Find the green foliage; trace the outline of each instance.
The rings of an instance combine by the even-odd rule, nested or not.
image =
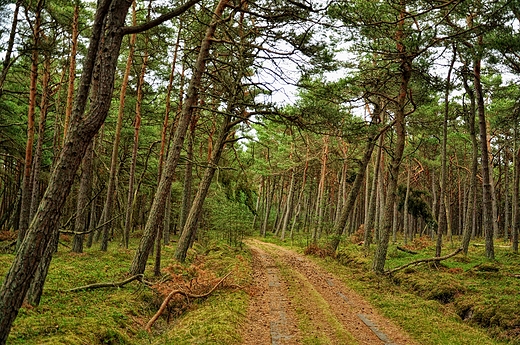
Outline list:
[[[424,200],[424,196],[428,194],[428,192],[422,190],[418,190],[410,187],[410,191],[408,199],[408,213],[414,217],[423,219],[427,224],[431,224],[436,222],[433,218],[430,207],[426,201]],[[399,185],[398,190],[399,201],[398,206],[400,211],[404,210],[404,205],[406,193],[407,185]]]
[[[213,239],[224,240],[230,245],[237,246],[242,245],[242,241],[244,237],[250,235],[252,231],[251,226],[254,214],[247,204],[248,200],[247,194],[241,190],[237,190],[233,198],[228,197],[221,191],[216,191],[207,201],[205,207],[207,215],[207,232],[203,235]]]

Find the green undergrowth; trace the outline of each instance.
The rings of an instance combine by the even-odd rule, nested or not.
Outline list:
[[[403,269],[390,276],[381,277],[374,274],[371,269],[374,246],[368,254],[362,246],[344,241],[335,258],[328,257],[310,256],[326,270],[333,273],[368,300],[423,345],[504,344],[520,344],[520,270],[520,256],[512,253],[509,248],[495,247],[496,261],[490,261],[485,258],[484,248],[480,246],[471,246],[467,258],[461,254],[436,264],[423,264]],[[434,243],[423,238],[408,246],[419,254],[411,254],[398,250],[396,245],[391,245],[388,252],[386,268],[391,269],[419,259],[433,257],[435,253]],[[448,244],[441,255],[445,255],[455,250],[456,246]],[[288,245],[287,241],[280,241],[269,237],[268,241],[282,245]],[[324,248],[324,242],[317,245]]]
[[[154,325],[149,335],[143,327],[158,309],[164,298],[158,291],[135,281],[121,288],[107,288],[66,293],[67,289],[99,282],[117,282],[125,279],[134,253],[134,249],[126,250],[112,243],[108,252],[101,252],[96,248],[88,249],[82,254],[74,254],[61,245],[53,259],[40,306],[33,308],[28,306],[22,307],[11,331],[8,343],[13,345],[50,344],[92,345],[101,344],[237,344],[241,342],[239,328],[247,309],[249,297],[240,287],[250,284],[250,257],[248,253],[221,243],[214,242],[204,246],[197,245],[189,251],[186,264],[180,265],[173,261],[174,246],[166,246],[163,250],[163,267],[173,269],[188,282],[202,279],[200,271],[217,279],[232,271],[220,288],[206,298],[183,301],[183,307],[169,309]],[[0,282],[4,277],[14,256],[10,254],[0,254]],[[153,262],[151,258],[144,278],[151,282],[162,278],[153,278]]]

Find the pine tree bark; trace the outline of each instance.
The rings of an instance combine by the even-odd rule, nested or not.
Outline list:
[[[93,141],[87,149],[86,153],[82,161],[82,170],[77,200],[75,227],[74,229],[76,233],[86,232],[88,227],[89,215],[89,201],[92,189],[92,170],[93,166],[92,162],[94,157],[93,152]],[[75,234],[73,240],[72,251],[76,253],[82,253],[83,251],[84,234]]]
[[[44,62],[44,68],[42,78],[42,92],[40,104],[40,114],[38,128],[38,138],[33,162],[32,185],[32,192],[30,214],[29,219],[32,219],[36,213],[41,197],[42,181],[41,176],[41,164],[43,152],[43,148],[47,117],[49,105],[50,91],[49,84],[51,63],[50,56],[50,52],[48,51],[44,52],[45,57]]]
[[[75,80],[76,66],[76,58],[78,42],[79,32],[79,5],[77,2],[74,7],[73,19],[72,24],[72,28],[71,47],[69,69],[69,76],[67,92],[66,111],[64,122],[63,135],[63,141],[65,139],[69,125],[72,112]]]
[[[118,169],[119,149],[125,106],[127,87],[133,61],[136,34],[132,34],[130,37],[129,51],[127,59],[125,71],[122,82],[120,92],[118,113],[115,131],[113,139],[113,145],[107,190],[105,202],[98,227],[104,224],[100,230],[102,235],[100,249],[102,251],[107,251],[109,238],[109,229],[112,223],[108,222],[112,217],[112,213],[113,205],[117,188],[116,184]],[[126,239],[124,239],[124,243],[126,243]]]
[[[112,1],[103,0],[98,3],[98,7],[92,27],[92,34],[88,51],[83,67],[83,72],[76,100],[70,131],[56,167],[50,178],[49,184],[37,213],[21,244],[17,253],[0,289],[0,345],[5,344],[13,322],[16,317],[42,258],[52,238],[57,232],[62,208],[74,180],[74,176],[89,143],[105,119],[108,112],[112,92],[114,75],[122,37],[118,32],[123,25],[128,6],[124,0],[115,0],[115,6],[111,7],[111,16],[107,18]],[[104,26],[106,31],[102,54],[104,63],[98,78],[103,81],[98,98],[94,101],[97,105],[93,112],[83,119],[83,115],[88,98],[88,93],[92,77],[92,72],[101,43],[101,38]]]
[[[449,95],[451,87],[451,75],[456,59],[456,49],[454,45],[452,58],[446,79],[446,86],[444,98],[444,108],[443,131],[441,162],[441,171],[440,202],[441,204],[438,219],[436,250],[436,257],[440,257],[442,249],[442,237],[447,225],[447,209],[450,205],[446,205],[446,195],[447,153],[447,138],[448,134],[447,130],[449,117]]]

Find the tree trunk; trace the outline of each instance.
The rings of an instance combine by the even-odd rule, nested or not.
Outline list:
[[[192,186],[193,178],[192,174],[193,170],[193,148],[195,137],[195,123],[193,123],[197,121],[192,121],[190,132],[187,145],[186,154],[187,155],[184,173],[182,200],[179,217],[179,227],[183,230],[191,204],[192,198]],[[192,120],[196,120],[195,116]]]
[[[513,205],[513,215],[511,236],[512,244],[512,249],[514,253],[518,253],[518,237],[520,222],[519,198],[520,186],[520,148],[516,148],[517,134],[517,130],[515,127],[515,139],[514,139],[516,151],[514,155],[514,164],[513,162],[514,170],[514,181],[512,201]]]
[[[72,25],[71,50],[70,55],[69,72],[69,76],[67,94],[66,111],[64,123],[63,136],[63,140],[65,140],[70,121],[71,113],[72,115],[73,101],[74,90],[76,67],[76,59],[78,40],[79,32],[78,28],[79,10],[79,4],[76,2],[74,9]]]
[[[287,198],[285,214],[284,215],[280,238],[283,242],[285,239],[285,235],[291,214],[292,212],[293,214],[293,200],[295,184],[295,168],[291,168],[291,177],[289,190]]]
[[[45,55],[44,68],[42,79],[42,92],[40,104],[40,114],[39,121],[38,138],[33,162],[32,185],[32,193],[30,213],[29,219],[32,219],[36,213],[41,197],[42,181],[41,176],[41,164],[43,152],[43,148],[47,117],[49,105],[50,91],[49,86],[51,62],[50,59],[50,54],[47,50],[44,54]]]
[[[30,216],[32,193],[32,174],[33,150],[35,127],[35,113],[37,93],[38,69],[38,64],[41,33],[41,12],[43,5],[43,0],[39,0],[35,12],[35,22],[33,25],[33,42],[31,58],[30,83],[27,126],[27,138],[25,156],[25,162],[23,178],[19,230],[16,248],[20,247],[24,239],[31,220]]]
[[[187,92],[187,97],[183,105],[182,111],[179,117],[173,139],[173,146],[168,156],[164,170],[153,201],[143,236],[138,249],[135,255],[129,272],[134,275],[144,273],[147,259],[154,242],[158,225],[163,222],[164,208],[165,202],[167,195],[170,191],[186,133],[194,111],[199,98],[199,89],[201,85],[202,77],[205,70],[207,57],[209,56],[212,40],[221,16],[229,0],[220,0],[214,12],[213,20],[208,27],[200,48],[199,53],[194,67],[193,74]]]
[[[451,75],[456,59],[456,49],[454,45],[452,58],[446,79],[446,84],[444,102],[443,136],[442,142],[441,165],[441,177],[440,194],[439,199],[441,204],[438,219],[436,250],[436,257],[440,257],[442,249],[442,237],[447,225],[447,208],[449,207],[446,203],[446,183],[447,165],[446,167],[447,159],[447,140],[448,132],[447,132],[449,117],[449,95],[451,87]]]
[[[191,241],[195,234],[202,210],[203,205],[213,177],[216,170],[227,139],[230,133],[232,127],[231,122],[231,115],[224,115],[225,117],[222,123],[219,137],[212,150],[210,160],[199,186],[185,223],[176,249],[174,255],[175,259],[180,262],[184,262]]]
[[[131,68],[133,63],[134,49],[136,37],[136,34],[130,34],[129,51],[126,63],[126,66],[120,90],[119,105],[116,126],[113,141],[113,145],[107,190],[105,202],[98,227],[102,225],[101,230],[102,236],[100,250],[103,251],[107,251],[109,238],[109,228],[113,226],[109,221],[112,217],[112,213],[113,205],[117,188],[116,184],[118,169],[119,149],[126,97],[126,93],[128,85],[129,76],[131,72]],[[124,242],[126,245],[126,238]]]
[[[93,154],[93,141],[87,149],[87,150],[82,162],[82,171],[77,201],[75,228],[74,227],[76,233],[86,232],[88,228],[89,214],[89,202],[92,192],[92,186]],[[72,251],[76,253],[83,253],[83,242],[85,234],[75,234],[73,240]]]
[[[407,176],[407,180],[403,210],[403,231],[404,243],[407,244],[409,234],[411,233],[410,229],[409,218],[409,209],[408,205],[410,192],[411,168],[409,164],[408,163]],[[397,221],[397,219],[394,215],[394,225]]]
[[[79,86],[69,132],[58,162],[51,176],[50,181],[39,208],[6,276],[0,289],[0,345],[5,344],[13,322],[16,317],[42,258],[51,240],[57,233],[62,208],[69,193],[77,170],[88,145],[104,121],[108,113],[113,87],[114,76],[122,37],[119,29],[124,25],[124,21],[129,4],[124,0],[114,0],[114,6],[110,0],[102,0],[98,2],[98,7],[92,27],[92,34],[88,51],[83,64],[83,74]],[[100,69],[100,73],[97,77],[101,82],[98,97],[93,101],[95,106],[92,112],[87,116],[83,117],[92,78],[92,73],[98,52],[102,52],[103,63]],[[101,37],[104,31],[106,33],[102,44]]]
[[[470,100],[469,108],[466,112],[467,116],[466,122],[467,121],[471,142],[472,150],[472,158],[470,180],[468,194],[468,205],[464,223],[462,244],[464,255],[468,254],[469,245],[474,228],[474,211],[476,207],[477,175],[478,171],[478,147],[475,124],[476,111],[476,107],[474,91],[470,87],[468,83],[467,76],[469,74],[469,70],[465,64],[464,69],[464,73],[462,73],[464,88]]]
[[[489,152],[487,142],[487,133],[485,111],[485,107],[482,87],[481,82],[481,57],[476,55],[474,63],[474,84],[477,109],[479,120],[479,127],[481,146],[481,151],[483,195],[483,229],[485,237],[486,249],[486,258],[493,260],[494,258],[493,220],[492,205],[492,193],[490,173]],[[481,34],[478,38],[478,49],[482,49],[482,37]]]
[[[336,251],[339,245],[341,236],[347,223],[348,218],[354,207],[356,200],[365,178],[366,167],[370,161],[373,150],[374,150],[377,137],[375,138],[369,138],[367,142],[363,158],[359,164],[359,170],[356,176],[352,187],[348,195],[347,200],[343,206],[340,216],[333,230],[333,238],[330,240],[329,245],[330,250]]]
[[[409,55],[403,43],[404,35],[404,19],[407,15],[403,4],[403,8],[400,14],[396,36],[397,48],[400,65],[400,84],[395,113],[395,130],[397,135],[394,153],[392,157],[388,182],[387,194],[385,202],[384,216],[381,228],[381,237],[375,254],[373,268],[376,273],[380,274],[384,274],[384,268],[393,220],[393,209],[396,198],[400,167],[405,145],[406,133],[406,125],[405,121],[406,111],[406,106],[408,95],[408,86],[412,72],[412,63],[413,55]]]
[[[379,182],[380,167],[382,155],[382,148],[384,136],[383,134],[379,139],[379,144],[378,148],[376,161],[375,161],[373,178],[371,187],[369,200],[368,207],[368,216],[365,222],[364,231],[365,229],[364,240],[364,245],[366,250],[369,250],[372,240],[372,234],[374,226],[376,214],[376,208],[377,190],[378,180]]]

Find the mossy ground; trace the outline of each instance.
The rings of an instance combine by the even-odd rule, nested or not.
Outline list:
[[[92,345],[101,344],[235,344],[241,343],[240,334],[237,330],[247,310],[249,295],[236,286],[248,285],[250,258],[246,252],[220,243],[212,243],[205,246],[197,246],[189,252],[187,263],[180,267],[188,281],[197,274],[190,264],[195,263],[218,278],[233,270],[224,287],[216,291],[208,298],[189,301],[182,309],[182,314],[171,313],[169,323],[165,314],[155,325],[151,335],[144,331],[144,326],[157,310],[163,298],[154,290],[136,281],[121,288],[110,288],[73,292],[64,292],[68,289],[98,282],[112,282],[125,280],[135,250],[126,250],[112,242],[108,252],[100,252],[97,247],[88,249],[82,254],[72,254],[68,248],[61,246],[53,259],[40,306],[35,308],[27,307],[21,308],[10,335],[8,343],[13,345],[50,344]],[[6,274],[14,255],[10,254],[0,254],[0,282]],[[163,250],[163,267],[176,264],[172,261],[174,246],[165,246]],[[152,272],[146,271],[146,279],[153,280]],[[154,267],[151,259],[148,268]]]
[[[154,326],[152,335],[144,331],[144,326],[157,309],[163,298],[155,291],[135,281],[120,289],[110,288],[70,293],[63,290],[97,282],[121,281],[126,277],[134,250],[126,250],[112,242],[108,252],[101,252],[95,247],[82,254],[73,254],[63,245],[54,257],[40,306],[36,308],[22,308],[10,335],[9,344],[213,344],[241,344],[239,328],[245,319],[249,297],[242,287],[249,285],[251,266],[249,252],[220,243],[214,242],[204,246],[197,245],[189,252],[187,265],[178,267],[188,280],[196,274],[189,264],[196,264],[220,277],[233,269],[232,279],[227,286],[205,299],[190,301],[177,316],[173,310],[169,322],[164,315]],[[520,257],[506,248],[496,247],[496,261],[485,260],[484,248],[471,246],[469,255],[465,258],[460,254],[437,265],[419,265],[397,272],[391,277],[380,277],[370,271],[372,252],[366,253],[361,246],[344,241],[335,258],[312,258],[318,263],[356,290],[409,333],[420,343],[426,345],[486,344],[520,344],[520,279],[516,277],[520,272]],[[393,268],[420,258],[433,257],[434,245],[422,239],[415,255],[398,251],[394,244],[390,248],[386,268]],[[302,254],[310,241],[304,235],[282,242],[270,236],[264,240],[288,246]],[[13,254],[0,254],[0,280],[3,278],[13,258]],[[174,265],[173,256],[174,246],[165,246],[163,258],[163,267]],[[443,254],[456,249],[448,244]],[[147,279],[152,279],[152,272],[146,271]]]
[[[496,247],[496,261],[490,261],[486,259],[483,247],[471,245],[467,258],[461,254],[435,265],[425,264],[408,268],[389,276],[379,277],[371,271],[373,251],[367,253],[363,247],[345,240],[335,258],[314,256],[313,259],[322,266],[339,277],[348,285],[356,290],[382,311],[384,315],[392,319],[422,344],[426,345],[485,344],[520,344],[520,280],[517,276],[520,272],[520,256],[501,246]],[[390,246],[386,265],[387,269],[396,267],[418,259],[434,257],[435,253],[434,243],[425,238],[420,238],[409,247],[420,253],[414,255],[397,250],[397,243]],[[267,241],[291,247],[301,252],[305,251],[306,239],[298,238],[282,242],[270,236]],[[447,244],[442,255],[450,253],[456,249],[455,245]]]

